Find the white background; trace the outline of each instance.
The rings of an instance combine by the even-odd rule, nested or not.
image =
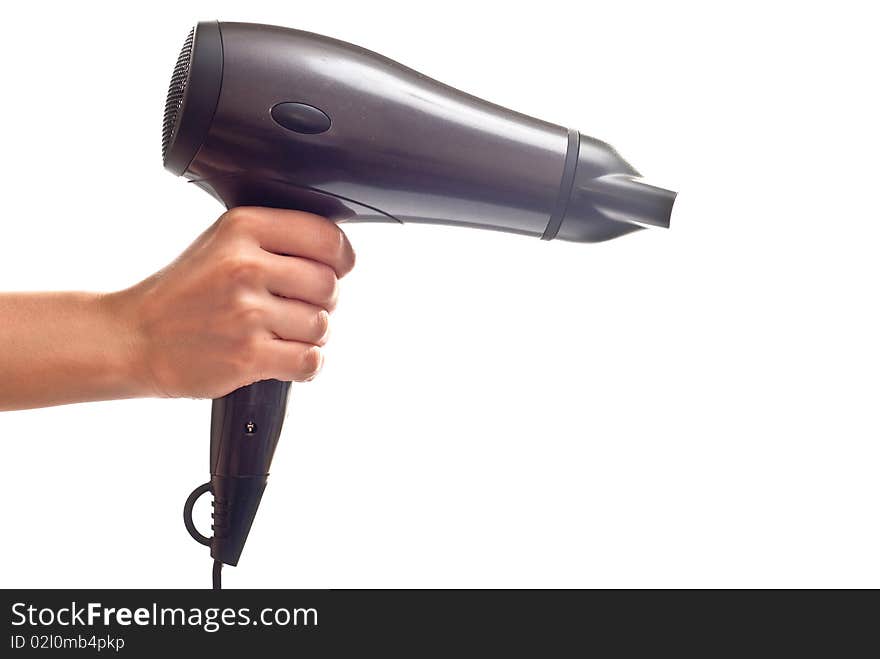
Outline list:
[[[215,18],[274,23],[323,33],[369,47],[461,89],[610,142],[651,180],[680,189],[670,231],[647,231],[595,246],[439,227],[367,225],[349,227],[360,264],[345,282],[322,377],[297,387],[266,495],[239,568],[224,571],[227,587],[880,587],[878,348],[879,235],[876,23],[865,3],[782,3],[588,2],[195,2],[14,4],[4,10],[0,57],[3,74],[0,249],[0,287],[5,290],[125,288],[177,255],[222,210],[210,197],[164,171],[160,161],[160,123],[170,71],[192,22]],[[0,414],[0,587],[206,587],[209,583],[209,556],[184,531],[180,509],[189,490],[207,479],[209,402],[140,400]]]

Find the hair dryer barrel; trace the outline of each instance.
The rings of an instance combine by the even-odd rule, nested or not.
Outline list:
[[[193,180],[229,206],[266,205],[312,211],[339,220],[437,223],[500,230],[550,239],[596,241],[616,237],[647,225],[668,226],[674,193],[638,182],[639,174],[608,145],[578,133],[498,106],[454,89],[373,52],[321,35],[266,25],[200,22],[181,54],[169,94],[163,143],[166,168]]]

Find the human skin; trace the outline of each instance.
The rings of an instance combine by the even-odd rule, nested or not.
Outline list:
[[[334,223],[314,215],[292,211],[248,207],[229,210],[193,242],[184,253],[164,269],[128,289],[110,293],[62,292],[0,294],[0,410],[22,409],[80,402],[139,397],[217,398],[241,386],[265,379],[303,381],[312,379],[324,363],[321,348],[327,340],[329,316],[338,301],[338,280],[354,266],[354,253],[346,236]]]

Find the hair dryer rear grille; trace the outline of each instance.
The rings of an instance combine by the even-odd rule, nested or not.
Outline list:
[[[165,159],[182,104],[190,67],[195,28],[190,31],[177,60],[169,86],[164,113],[162,143],[162,158]]]

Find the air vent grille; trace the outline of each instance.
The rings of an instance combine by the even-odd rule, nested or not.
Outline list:
[[[182,105],[190,67],[193,46],[195,27],[190,32],[182,48],[176,63],[169,86],[164,113],[162,133],[162,156],[164,162],[169,147]]]

